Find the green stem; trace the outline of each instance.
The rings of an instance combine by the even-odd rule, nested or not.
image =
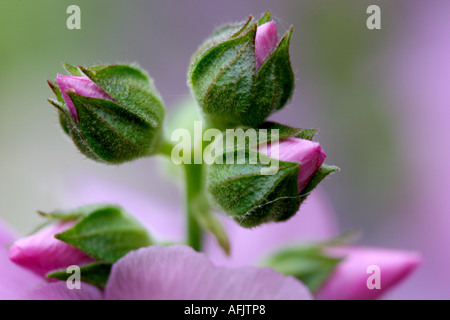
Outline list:
[[[174,146],[171,142],[165,139],[162,139],[160,143],[158,153],[161,154],[171,157],[172,150]]]
[[[201,228],[198,222],[197,215],[197,211],[196,213],[198,200],[202,196],[203,188],[203,168],[201,164],[185,164],[186,184],[186,200],[187,222],[187,244],[197,251],[201,251],[202,247],[203,233]]]

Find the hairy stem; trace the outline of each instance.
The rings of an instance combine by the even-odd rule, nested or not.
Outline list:
[[[198,222],[198,214],[197,209],[198,198],[202,196],[203,188],[203,168],[201,164],[185,164],[186,184],[186,201],[187,223],[187,244],[197,251],[201,251],[202,247],[203,233],[201,228]]]

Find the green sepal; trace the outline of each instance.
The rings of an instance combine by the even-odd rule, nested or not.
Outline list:
[[[59,114],[60,118],[60,123],[63,129],[72,139],[72,140],[81,153],[87,157],[98,162],[102,162],[108,164],[106,160],[101,158],[99,154],[94,150],[88,144],[80,129],[78,124],[72,117],[67,110],[60,110]]]
[[[219,120],[222,128],[224,123],[229,124],[239,123],[239,120],[245,112],[251,102],[251,93],[253,78],[256,68],[254,49],[254,40],[256,33],[256,24],[253,27],[242,35],[228,40],[218,44],[212,47],[201,55],[197,62],[193,63],[189,72],[189,82],[195,97],[201,108],[204,114],[208,119],[210,123],[214,123]]]
[[[80,68],[80,67],[73,66],[69,64],[65,63],[63,65],[64,68],[70,75],[75,76],[84,76],[84,74]],[[105,64],[103,65],[99,65],[88,67],[86,67],[86,69],[94,71],[104,68],[108,66],[109,65]]]
[[[195,58],[199,57],[210,48],[219,43],[228,39],[234,38],[240,35],[245,31],[248,30],[250,25],[253,20],[253,16],[249,16],[246,20],[236,23],[231,23],[220,26],[214,30],[210,37],[206,39],[193,55],[193,64],[195,64]]]
[[[84,217],[71,228],[54,236],[56,238],[73,246],[81,250],[96,259],[100,261],[111,263],[115,262],[129,252],[153,244],[153,243],[144,227],[121,208],[116,206],[106,206],[96,210]]]
[[[321,182],[329,175],[340,170],[341,169],[335,166],[331,166],[324,164],[315,172],[310,181],[305,188],[301,191],[300,196],[300,202],[302,203],[307,197],[318,185]]]
[[[300,280],[303,284],[307,286],[312,293],[316,293],[331,274],[342,259],[329,256],[324,252],[323,247],[319,245],[320,246],[302,246],[285,248],[276,252],[262,262],[261,266],[273,268],[276,271],[286,275],[293,276]]]
[[[223,152],[224,153],[240,150],[256,150],[256,148],[262,144],[269,144],[276,141],[277,142],[292,137],[304,139],[312,141],[318,130],[316,129],[307,129],[295,128],[273,122],[265,122],[253,131],[250,133],[255,133],[255,135],[252,139],[248,135],[249,131],[247,131],[248,127],[233,129],[230,132],[226,131],[223,140],[224,145]],[[226,144],[226,140],[233,139],[234,143],[230,145]],[[278,129],[277,133],[272,132]],[[261,133],[265,131],[265,135]]]
[[[56,100],[51,99],[47,99],[48,102],[55,107],[58,111],[58,118],[61,126],[64,132],[70,137],[71,136],[70,132],[71,132],[70,126],[71,128],[71,119],[74,120],[68,114],[64,106],[64,102],[54,101]]]
[[[138,115],[109,100],[99,99],[82,96],[68,91],[69,98],[71,98],[78,112],[78,129],[79,139],[83,141],[82,147],[88,146],[102,162],[113,164],[118,164],[151,154],[160,140],[154,138],[159,135],[159,129],[152,128],[151,124]],[[91,153],[85,154],[89,157]]]
[[[88,283],[93,285],[103,290],[108,280],[111,270],[113,264],[100,262],[96,262],[88,265],[80,266],[80,277],[82,282]],[[68,271],[63,269],[54,271],[47,274],[45,278],[50,278],[57,279],[63,281],[67,281],[71,274],[66,272]]]
[[[71,64],[63,63],[63,66],[64,68],[70,75],[75,76],[83,76],[83,74],[78,68],[78,67],[70,65]]]
[[[56,97],[58,102],[62,105],[65,103],[60,90],[59,89],[58,85],[57,85],[56,81],[53,81],[47,80],[48,85],[49,85]]]
[[[289,49],[290,40],[293,32],[293,28],[291,28],[283,37],[278,46],[262,65],[257,73],[252,93],[254,103],[253,110],[259,114],[265,114],[264,119],[273,112],[281,109],[290,99],[294,91],[294,76],[290,62]]]
[[[60,124],[63,130],[66,135],[70,136],[70,133],[69,124],[67,120],[67,119],[63,113],[59,113],[58,117],[59,119]]]
[[[262,125],[258,126],[257,130],[258,134],[260,129],[266,129],[268,134],[268,138],[266,140],[258,138],[258,144],[267,142],[268,143],[272,141],[271,130],[278,130],[278,140],[280,141],[286,139],[290,137],[294,137],[308,140],[312,141],[314,137],[318,131],[317,129],[308,129],[296,128],[281,124],[273,122],[264,122]]]
[[[87,216],[92,213],[98,210],[110,206],[103,204],[96,204],[92,205],[87,205],[79,207],[74,209],[68,210],[56,210],[49,212],[38,211],[38,214],[44,218],[51,220],[63,220],[61,221],[70,220],[75,220]]]
[[[271,18],[271,14],[270,11],[267,11],[267,12],[263,14],[260,18],[257,23],[258,25],[259,26],[268,22],[270,22]]]
[[[158,126],[163,119],[165,112],[161,97],[154,86],[153,81],[150,77],[135,65],[129,65],[119,64],[115,65],[110,65],[87,68],[79,66],[80,71],[102,89],[123,107],[141,117],[154,126]]]
[[[263,164],[269,158],[257,153],[260,160],[255,164],[249,164],[251,159],[255,152],[247,149],[244,153],[237,151],[223,154],[223,164],[212,164],[207,175],[207,189],[214,202],[226,213],[242,226],[248,228],[254,227],[269,222],[278,222],[287,220],[297,212],[300,204],[298,193],[298,184],[297,179],[300,167],[297,163],[279,161],[278,171],[274,174],[261,174],[262,170],[269,170],[270,165]],[[237,161],[233,164],[226,164],[227,156],[233,156]]]
[[[355,241],[360,235],[359,231],[352,230],[325,241],[314,243],[306,243],[280,248],[267,256],[260,264],[261,266],[270,267],[283,274],[293,276],[300,280],[309,288],[312,293],[316,293],[331,274],[339,263],[345,259],[337,258],[326,253],[328,248],[343,246],[347,246]]]

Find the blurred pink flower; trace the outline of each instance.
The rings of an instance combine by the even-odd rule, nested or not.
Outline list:
[[[44,299],[59,300],[71,299],[82,300],[96,299],[121,300],[217,300],[221,299],[234,300],[248,299],[255,300],[281,299],[286,300],[310,300],[311,296],[307,288],[295,279],[280,274],[268,268],[261,268],[251,267],[236,269],[219,268],[212,265],[204,254],[198,253],[186,246],[179,245],[170,247],[152,246],[131,252],[114,264],[108,283],[103,292],[89,284],[82,284],[81,290],[69,290],[64,282],[52,283],[30,291],[24,297],[25,299],[38,300]]]
[[[395,208],[395,214],[391,215],[376,240],[382,243],[395,243],[405,247],[416,248],[424,254],[424,262],[417,275],[389,297],[395,299],[406,297],[410,299],[450,299],[449,277],[450,257],[448,246],[450,242],[450,202],[448,196],[450,188],[450,150],[449,146],[450,136],[450,58],[450,43],[444,35],[450,35],[450,2],[446,0],[438,0],[429,2],[417,1],[408,2],[400,30],[390,43],[389,51],[383,55],[387,59],[378,64],[384,66],[383,79],[389,79],[384,88],[388,89],[392,95],[392,105],[397,106],[395,123],[398,130],[398,143],[404,155],[402,166],[405,172],[405,177],[399,196],[396,200],[401,206]],[[435,159],[439,159],[439,164],[435,163]],[[417,152],[419,145],[422,152]]]
[[[301,192],[307,185],[314,174],[320,167],[323,163],[326,157],[326,155],[319,143],[304,139],[291,137],[280,141],[277,147],[272,144],[267,145],[267,152],[260,150],[268,156],[275,157],[282,161],[293,162],[299,163],[301,165],[298,178],[299,192]]]
[[[318,291],[315,297],[322,300],[367,300],[376,299],[386,292],[406,277],[421,264],[422,258],[418,253],[378,248],[352,247],[339,247],[327,249],[327,253],[331,256],[344,259],[336,268],[331,275]],[[371,276],[372,271],[367,269],[371,266],[379,267],[380,285],[379,289],[370,289],[367,285],[368,278]]]
[[[286,222],[266,224],[252,229],[240,228],[235,222],[224,215],[220,216],[229,237],[231,248],[230,256],[225,255],[213,237],[208,234],[205,240],[204,250],[214,264],[222,266],[235,267],[254,265],[263,255],[280,246],[289,244],[294,241],[315,241],[326,240],[339,234],[339,230],[335,212],[328,200],[319,189],[310,195],[302,206],[302,210]],[[77,177],[67,178],[74,182],[70,184],[67,195],[62,201],[69,207],[75,207],[95,203],[116,203],[121,205],[134,215],[149,231],[153,238],[161,242],[184,242],[185,221],[181,199],[177,201],[160,197],[152,197],[138,188],[134,188],[117,183],[111,180],[90,175],[83,178]]]
[[[95,260],[80,250],[55,238],[54,236],[70,228],[75,225],[76,221],[65,221],[49,225],[43,228],[36,233],[27,237],[18,240],[10,247],[9,257],[11,261],[23,267],[28,269],[38,275],[45,277],[47,273],[60,269],[65,269],[71,265],[76,265],[81,266],[89,263]]]
[[[337,235],[338,229],[333,210],[319,190],[310,196],[303,209],[287,222],[270,224],[250,230],[242,228],[232,221],[223,216],[223,221],[231,242],[231,254],[228,258],[220,248],[214,238],[208,235],[204,247],[206,256],[214,265],[232,267],[245,267],[239,270],[254,270],[256,279],[264,274],[264,278],[272,279],[267,270],[247,267],[255,264],[266,255],[280,247],[297,242],[324,240]],[[194,253],[190,248],[176,246],[166,253],[160,246],[155,249],[145,248],[129,254],[115,265],[109,282],[105,290],[104,298],[125,299],[139,297],[158,298],[153,291],[143,291],[147,282],[160,286],[160,278],[172,269],[174,278],[164,284],[169,286],[179,283],[182,290],[176,298],[183,299],[194,298],[203,299],[202,293],[196,291],[197,286],[190,286],[184,283],[180,268],[171,269],[168,265],[175,266],[193,266],[191,270],[198,269],[203,271],[193,274],[189,273],[190,279],[196,279],[201,274],[213,275],[211,280],[214,285],[226,277],[235,281],[232,275],[237,270],[211,266],[204,254]],[[417,254],[384,249],[362,248],[334,248],[329,251],[330,255],[345,258],[338,266],[316,295],[319,299],[375,299],[396,285],[417,267],[421,260]],[[70,204],[76,206],[93,202],[117,202],[132,211],[151,230],[159,230],[159,236],[166,232],[178,239],[182,239],[182,214],[174,214],[178,209],[172,205],[178,202],[163,203],[122,185],[115,185],[109,181],[101,180],[96,181],[91,177],[88,181],[84,180],[72,185],[71,197],[77,193],[77,201]],[[76,290],[67,290],[64,283],[51,283],[31,292],[26,298],[41,299],[99,299],[103,297],[99,290],[87,284],[82,285],[82,294]],[[367,267],[371,265],[378,265],[381,269],[381,290],[368,291],[366,284],[368,278]],[[139,278],[142,283],[133,278],[132,268],[142,268],[153,259],[158,259],[162,264],[152,263],[152,272],[145,273],[145,277]],[[211,299],[218,299],[234,292],[227,288],[224,292],[212,294]],[[167,299],[170,295],[160,287],[162,299]],[[123,295],[114,293],[119,288]],[[209,285],[201,290],[210,290]],[[282,279],[278,273],[274,278]],[[128,287],[127,278],[132,280]],[[153,279],[153,273],[160,275]],[[287,284],[293,279],[287,277]],[[260,288],[255,291],[264,292]],[[184,275],[189,274],[183,269]],[[175,252],[181,255],[177,258]],[[303,286],[298,280],[298,285]]]
[[[276,47],[278,43],[278,37],[275,22],[271,21],[261,25],[257,28],[255,40],[255,52],[256,58],[257,68],[258,70],[271,53]]]
[[[22,295],[23,295],[26,290],[35,287],[42,282],[42,278],[35,275],[10,261],[8,257],[8,245],[14,241],[14,236],[3,224],[0,219],[0,300],[16,299]]]
[[[179,245],[166,248],[158,245],[132,252],[114,266],[111,274],[111,278],[105,289],[105,298],[110,299],[176,299],[180,300],[191,299],[209,300],[224,299],[238,300],[243,299],[283,299],[310,300],[311,296],[308,290],[300,283],[291,277],[284,276],[268,268],[245,267],[239,268],[222,268],[213,266],[204,254],[198,253],[189,247]]]
[[[340,234],[334,210],[323,193],[318,190],[309,196],[301,211],[289,220],[285,222],[268,224],[252,229],[242,228],[229,218],[222,216],[222,221],[229,237],[231,250],[230,256],[226,255],[211,235],[206,236],[204,250],[209,259],[217,266],[236,267],[255,265],[268,254],[281,247],[295,243],[323,241],[334,237]],[[373,299],[380,296],[399,283],[419,265],[421,259],[417,254],[386,249],[362,248],[335,248],[330,250],[330,254],[345,258],[338,266],[332,277],[317,294],[317,298],[338,299]],[[159,231],[160,236],[165,233],[175,237],[179,242],[183,237],[183,221],[182,208],[174,206],[177,202],[170,202],[164,203],[155,199],[149,199],[147,195],[123,186],[91,177],[72,185],[71,194],[77,194],[77,199],[84,202],[72,202],[73,206],[94,202],[110,202],[117,201],[126,207],[132,208],[131,212],[136,213],[140,220],[150,229]],[[370,275],[366,273],[369,265],[379,265],[382,273],[382,290],[374,290],[371,294],[367,294],[366,282]],[[353,296],[346,292],[347,287],[354,292]],[[353,272],[362,276],[351,279]],[[335,289],[337,284],[344,286],[339,290]],[[365,287],[358,291],[353,288]]]
[[[57,74],[56,81],[61,92],[63,98],[74,120],[78,121],[78,114],[76,109],[71,99],[66,92],[73,92],[79,95],[87,97],[104,99],[111,100],[113,99],[98,86],[87,77],[85,76],[66,76]]]

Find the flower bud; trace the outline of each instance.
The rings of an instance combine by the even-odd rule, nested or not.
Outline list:
[[[148,76],[141,70],[135,66],[125,65],[108,65],[85,68],[81,66],[77,68],[65,64],[66,69],[71,75],[67,76],[57,75],[56,83],[49,80],[49,84],[58,99],[48,101],[59,110],[60,122],[63,129],[73,140],[78,149],[87,157],[97,161],[112,164],[118,164],[154,154],[160,143],[164,113],[164,107],[157,92]]]
[[[279,249],[263,261],[262,266],[270,267],[283,274],[296,277],[310,289],[317,300],[363,300],[376,299],[400,282],[417,268],[422,262],[422,256],[415,252],[408,252],[390,249],[349,246],[339,243],[346,238],[337,238],[327,243],[310,244],[303,246],[291,246]]]
[[[112,264],[131,251],[154,244],[145,229],[121,207],[109,205],[90,205],[67,211],[57,211],[50,213],[39,213],[44,217],[48,219],[50,223],[32,235],[15,242],[10,250],[9,256],[12,261],[30,270],[39,275],[54,279],[65,280],[71,275],[65,271],[70,266],[75,265],[79,267],[82,274],[82,281],[90,283],[99,287],[103,287],[108,279]]]
[[[68,109],[73,119],[78,123],[78,114],[76,109],[72,100],[68,95],[68,92],[72,92],[82,96],[87,97],[102,99],[113,101],[111,97],[98,86],[87,77],[85,76],[66,76],[58,74],[56,80],[57,84]]]
[[[252,149],[246,150],[244,154],[241,149],[227,150],[221,157],[221,161],[216,162],[209,167],[207,178],[207,188],[214,202],[226,213],[242,226],[251,228],[269,222],[277,222],[284,221],[292,217],[298,210],[301,204],[315,187],[329,174],[339,169],[337,167],[322,165],[326,156],[319,143],[293,136],[295,137],[284,137],[281,142],[269,142],[267,149],[259,147],[259,157],[257,163],[251,162],[252,157],[256,151]],[[297,136],[307,137],[312,139],[311,130],[300,130]],[[234,163],[227,163],[228,159],[233,159],[237,159]],[[275,162],[277,170],[273,170]],[[241,154],[242,159],[238,159]]]
[[[338,247],[327,249],[328,256],[334,257],[342,259],[333,272],[317,292],[316,298],[326,300],[363,300],[376,299],[404,279],[421,264],[422,259],[420,255],[414,252],[407,252],[398,250],[357,247]]]
[[[255,127],[262,123],[270,114],[282,108],[291,97],[294,86],[294,79],[289,56],[289,44],[293,29],[291,28],[279,42],[275,24],[270,19],[270,11],[257,21],[251,17],[243,23],[224,26],[215,31],[211,37],[200,47],[194,55],[188,73],[188,82],[205,118],[211,126],[222,129],[227,127],[243,125]]]
[[[33,235],[17,240],[10,249],[9,258],[17,264],[32,271],[37,274],[44,277],[50,272],[59,269],[64,269],[71,265],[85,265],[96,260],[82,251],[66,243],[55,238],[55,235],[60,233],[74,226],[76,221],[72,220],[59,222],[45,227]]]
[[[265,154],[270,157],[276,156],[279,160],[298,163],[300,167],[298,178],[298,189],[300,194],[307,185],[315,173],[322,165],[326,156],[326,155],[319,143],[304,139],[293,137],[291,137],[279,142],[277,149],[279,153],[277,157],[272,150],[271,145],[269,145]]]

